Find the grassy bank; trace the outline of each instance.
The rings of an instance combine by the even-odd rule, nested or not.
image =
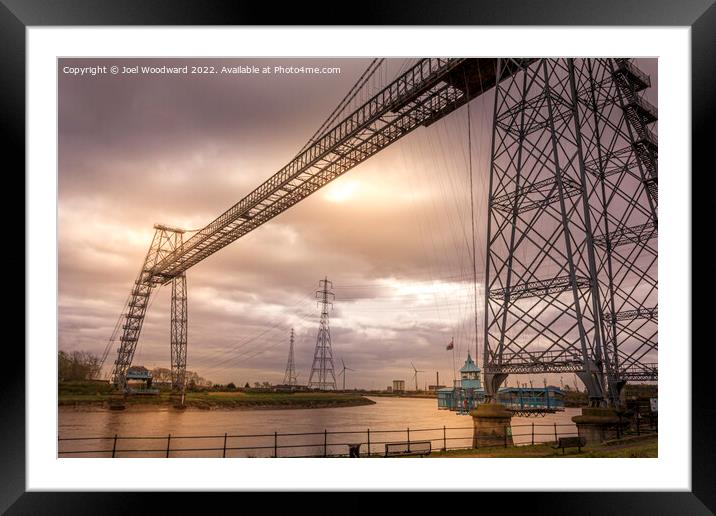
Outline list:
[[[658,440],[657,435],[636,440],[626,439],[620,441],[583,447],[581,453],[575,448],[566,449],[564,456],[561,450],[554,449],[551,444],[546,444],[522,446],[481,448],[472,450],[458,450],[432,453],[429,457],[469,457],[508,458],[591,458],[658,458]]]
[[[394,393],[378,392],[371,392],[366,394],[376,397],[387,397],[410,398],[429,398],[433,399],[437,398],[436,393],[426,392],[422,391],[417,393],[413,392]]]
[[[229,392],[187,392],[185,400],[185,406],[200,409],[283,409],[338,407],[368,405],[374,402],[356,393],[312,392],[280,393],[276,392],[247,392],[231,391]],[[87,407],[101,407],[108,408],[111,397],[111,388],[106,384],[78,383],[60,384],[58,405],[62,406]],[[170,407],[174,404],[170,392],[161,392],[157,395],[137,395],[126,397],[126,407]]]

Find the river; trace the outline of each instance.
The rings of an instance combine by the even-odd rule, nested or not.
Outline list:
[[[226,432],[226,457],[272,457],[277,451],[279,456],[299,456],[318,455],[327,454],[346,454],[350,443],[361,443],[361,454],[367,453],[370,436],[370,453],[383,453],[385,442],[405,441],[410,432],[410,441],[431,439],[433,449],[467,447],[471,446],[472,420],[469,416],[459,416],[453,412],[437,409],[435,399],[374,397],[375,404],[352,407],[309,409],[255,410],[210,410],[188,409],[184,411],[160,408],[133,409],[125,411],[112,411],[100,408],[59,407],[59,435],[61,439],[71,438],[102,437],[95,440],[64,440],[59,442],[60,457],[111,457],[115,434],[120,436],[115,448],[115,457],[165,457],[168,443],[171,457],[222,457]],[[562,436],[577,433],[571,417],[580,413],[579,408],[566,408],[564,412],[534,418],[516,417],[512,419],[514,444],[528,444],[532,442],[532,423],[534,423],[534,442],[554,441],[555,430]],[[109,450],[105,452],[74,453],[82,450]],[[315,433],[317,435],[281,435],[281,434]],[[207,436],[200,438],[186,439],[190,436]]]

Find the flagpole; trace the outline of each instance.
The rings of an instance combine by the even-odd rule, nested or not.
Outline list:
[[[451,340],[452,362],[453,360],[453,388],[455,387],[456,375],[455,357],[454,354],[455,353],[454,348],[454,336]]]

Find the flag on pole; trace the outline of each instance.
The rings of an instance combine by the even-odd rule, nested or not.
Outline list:
[[[452,350],[454,347],[454,343],[452,338],[451,341],[448,345],[447,344],[446,350]]]

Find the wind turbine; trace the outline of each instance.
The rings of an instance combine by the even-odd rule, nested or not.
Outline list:
[[[418,382],[417,377],[418,373],[423,372],[425,372],[421,370],[417,370],[411,360],[411,365],[414,371],[415,389],[416,392],[418,392]]]
[[[346,391],[345,390],[345,384],[346,370],[355,371],[353,369],[346,367],[344,362],[341,358],[342,370],[337,374],[340,375],[338,376],[343,375],[343,386],[342,390]]]

